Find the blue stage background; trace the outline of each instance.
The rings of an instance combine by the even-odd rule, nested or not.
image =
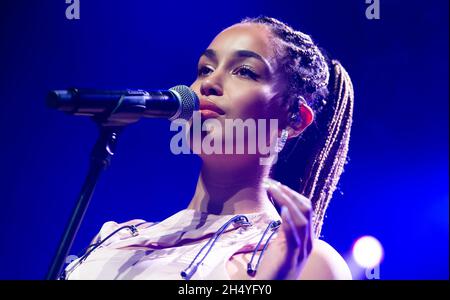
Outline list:
[[[80,0],[80,20],[66,20],[65,15],[66,1],[24,1],[2,0],[0,13],[0,199],[1,242],[0,247],[0,279],[39,279],[44,278],[86,173],[90,150],[96,138],[96,127],[89,119],[69,116],[46,108],[45,97],[48,90],[72,87],[166,89],[178,84],[190,85],[195,77],[198,57],[218,32],[245,17],[263,14],[276,17],[309,34],[346,67],[353,81],[356,96],[354,119],[350,148],[350,161],[342,177],[340,190],[331,202],[322,237],[346,257],[355,239],[363,235],[374,235],[384,246],[385,258],[380,267],[380,279],[448,279],[448,119],[448,1],[381,1],[381,20],[368,20],[365,16],[365,0],[339,1],[325,0],[285,1],[143,1]],[[158,221],[186,207],[194,191],[201,160],[192,155],[176,156],[170,153],[169,142],[172,135],[168,121],[144,119],[126,129],[121,137],[112,165],[102,176],[71,253],[75,254],[86,246],[104,222],[111,220],[121,222],[136,218]]]

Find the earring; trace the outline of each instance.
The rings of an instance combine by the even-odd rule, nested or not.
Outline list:
[[[283,129],[281,133],[281,134],[280,138],[278,138],[276,150],[277,153],[280,153],[284,147],[286,143],[288,136],[288,131],[285,129]]]

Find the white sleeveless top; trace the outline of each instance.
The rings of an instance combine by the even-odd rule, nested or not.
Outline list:
[[[74,261],[66,267],[65,279],[171,279],[178,280],[184,278],[179,274],[189,266],[201,249],[221,227],[236,215],[216,215],[199,212],[192,209],[185,209],[158,223],[149,223],[142,220],[135,220],[120,224],[113,222],[108,222],[104,224],[94,241],[99,242],[119,228],[126,225],[137,225],[138,233],[134,237],[129,229],[122,229],[90,253],[85,259],[80,262],[80,258]],[[215,280],[230,279],[226,269],[226,263],[234,254],[253,252],[270,222],[280,220],[278,215],[270,217],[265,213],[244,214],[252,226],[243,226],[232,222],[218,238],[211,249],[190,279]],[[207,246],[197,258],[196,263],[200,260],[208,250]],[[261,242],[259,250],[262,249],[270,233],[270,231]],[[261,252],[259,251],[253,260],[255,264]]]

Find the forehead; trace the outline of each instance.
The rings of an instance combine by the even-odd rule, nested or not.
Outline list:
[[[271,42],[271,34],[269,30],[265,25],[259,24],[237,24],[225,29],[214,38],[208,48],[213,49],[221,56],[231,55],[235,50],[249,50],[258,54],[269,61],[272,61],[274,54],[273,48]]]

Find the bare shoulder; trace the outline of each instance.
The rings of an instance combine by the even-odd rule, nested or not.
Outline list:
[[[333,247],[323,240],[315,239],[313,244],[313,248],[300,275],[299,279],[310,280],[351,280],[352,276],[347,264],[343,258]]]

